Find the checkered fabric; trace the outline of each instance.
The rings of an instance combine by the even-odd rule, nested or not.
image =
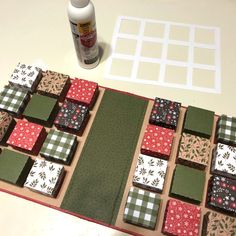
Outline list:
[[[17,114],[25,107],[27,98],[28,98],[28,92],[18,89],[7,86],[5,86],[2,91],[0,95],[0,109],[11,112]]]
[[[217,141],[220,142],[227,144],[236,144],[236,117],[232,117],[224,115],[222,115],[219,119],[217,126]]]
[[[45,157],[46,158],[56,159],[59,161],[65,162],[67,163],[72,155],[75,148],[74,148],[77,142],[76,136],[71,134],[66,133],[61,131],[53,130],[54,129],[50,130],[40,152],[41,156]]]
[[[141,226],[151,229],[155,229],[160,202],[158,195],[148,191],[145,191],[135,187],[131,187],[126,204],[124,214],[124,221],[130,223]]]

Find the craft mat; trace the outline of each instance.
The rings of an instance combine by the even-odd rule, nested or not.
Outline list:
[[[169,195],[169,191],[171,183],[173,172],[174,174],[175,165],[179,142],[181,135],[184,116],[186,109],[182,107],[181,109],[179,121],[174,137],[171,154],[168,164],[167,175],[166,173],[164,188],[162,194],[160,194],[161,202],[160,208],[158,216],[157,223],[155,230],[150,230],[137,226],[123,222],[123,217],[124,209],[130,187],[132,186],[132,180],[136,165],[138,157],[140,153],[142,139],[145,131],[146,126],[148,123],[150,114],[153,104],[153,100],[150,100],[147,108],[142,126],[137,145],[135,151],[132,163],[124,192],[116,221],[115,226],[122,229],[147,236],[151,236],[162,235],[161,231],[164,215],[165,210],[168,199],[170,199]],[[24,196],[43,203],[49,204],[56,207],[60,207],[66,192],[74,170],[79,159],[86,139],[87,138],[97,111],[101,102],[102,98],[104,94],[104,88],[100,88],[100,93],[87,126],[84,133],[82,137],[78,137],[79,143],[78,147],[72,162],[70,166],[65,166],[67,173],[64,180],[60,191],[56,199],[51,198],[38,193],[33,192],[26,188],[22,188],[0,181],[0,188],[5,189],[11,192]],[[205,202],[207,190],[208,181],[210,177],[210,166],[211,160],[209,160],[209,164],[205,171],[206,173],[206,179],[203,196],[203,199],[200,205],[202,211],[201,218],[201,228],[204,214],[210,210],[205,207]],[[215,117],[213,129],[211,140],[211,148],[214,149],[214,143],[213,143],[215,131],[215,127],[217,119],[217,115]],[[7,148],[12,149],[11,146]],[[34,156],[31,157],[35,158]]]

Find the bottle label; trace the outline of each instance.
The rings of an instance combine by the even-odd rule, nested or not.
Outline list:
[[[85,64],[92,64],[98,60],[98,54],[99,52],[97,42],[97,38],[96,27],[95,22],[91,22],[81,23],[76,24],[72,22],[70,22],[75,46],[78,57],[81,62]]]

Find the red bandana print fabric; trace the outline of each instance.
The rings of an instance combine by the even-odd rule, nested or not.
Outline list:
[[[7,142],[9,145],[30,151],[32,151],[40,135],[43,130],[43,126],[39,125],[23,120],[19,120],[16,125],[14,129]]]
[[[167,159],[169,158],[171,151],[172,144],[174,132],[174,130],[169,129],[158,126],[148,124],[146,129],[144,135],[141,147],[141,152],[144,154],[153,156],[158,157],[163,157]]]
[[[201,215],[201,211],[200,207],[199,207],[185,203],[183,202],[172,199],[168,201],[166,211],[165,219],[163,223],[163,227],[162,229],[163,233],[170,235],[183,236],[198,236],[199,234],[200,221]]]
[[[77,79],[74,79],[68,92],[66,96],[67,99],[74,100],[74,101],[81,102],[88,105],[92,102],[96,89],[97,91],[98,85],[97,83],[81,79],[75,78]]]

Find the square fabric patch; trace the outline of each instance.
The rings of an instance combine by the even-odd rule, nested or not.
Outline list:
[[[214,212],[207,212],[207,213],[204,217],[202,233],[201,235],[204,236],[229,236],[236,235],[236,218],[231,217],[221,214]]]
[[[5,86],[1,92],[0,97],[0,109],[1,109],[10,113],[18,117],[20,116],[26,105],[29,97],[28,92],[20,90],[19,89],[7,86]]]
[[[214,118],[214,112],[212,111],[207,110],[191,106],[190,105],[187,109],[185,117],[184,127],[183,128],[183,132],[189,133],[195,135],[209,139],[211,137],[212,133]]]
[[[12,117],[6,112],[2,111],[0,111],[0,141],[1,143],[3,139],[9,130],[10,130],[12,122],[14,122]]]
[[[48,134],[46,139],[39,154],[47,159],[64,163],[69,164],[74,154],[77,143],[77,140],[75,135],[69,134],[64,132],[51,129]]]
[[[151,192],[142,190],[132,186],[129,192],[127,201],[125,206],[123,219],[125,222],[137,225],[154,230],[156,225],[158,212],[159,210],[160,204],[160,200],[158,196],[158,195]]]
[[[177,164],[173,175],[172,183],[170,191],[170,195],[176,197],[183,199],[187,201],[195,203],[200,204],[202,200],[204,187],[205,183],[205,172],[200,170],[195,169],[185,166]]]
[[[30,170],[32,166],[33,162],[30,157],[24,155],[20,153],[5,149],[3,149],[1,154],[0,155],[0,179],[3,181],[22,187]]]
[[[26,90],[32,92],[34,91],[38,83],[41,78],[41,69],[33,66],[20,63],[18,63],[18,64],[14,70],[9,81],[10,85],[11,85],[17,88],[21,88]]]
[[[236,147],[234,147],[227,145],[219,143],[218,143],[215,149],[213,156],[212,164],[212,168],[211,169],[212,173],[219,174],[228,177],[232,178],[236,178]]]
[[[164,234],[178,236],[183,236],[188,235],[195,236],[199,236],[200,229],[201,209],[201,208],[196,206],[172,199],[168,201],[165,213],[165,217],[163,223],[162,231]]]
[[[158,126],[148,124],[146,128],[142,142],[141,149],[141,153],[144,154],[152,156],[157,157],[168,159],[171,153],[172,143],[173,140],[174,130],[169,129]]]
[[[58,164],[50,162],[37,158],[36,159],[30,171],[24,186],[30,189],[31,190],[47,195],[51,197],[56,197],[57,194],[61,185],[65,172],[63,165]]]
[[[155,98],[154,104],[153,106],[149,120],[150,125],[151,124],[158,125],[173,129],[175,130],[177,126],[178,122],[181,104],[181,103],[176,102],[160,98]]]
[[[45,130],[43,126],[39,125],[23,120],[18,120],[15,127],[12,132],[7,142],[7,144],[8,144],[14,148],[17,148],[23,151],[29,152],[33,154],[37,154],[39,150],[40,149],[45,137]]]
[[[211,144],[209,139],[204,138],[190,134],[186,133],[183,133],[181,139],[179,149],[178,158],[178,162],[184,164],[202,169],[204,169],[208,164],[209,158],[210,156]]]
[[[218,142],[235,146],[236,144],[236,117],[232,117],[224,115],[222,115],[218,120],[216,130],[216,138],[217,142]]]
[[[95,102],[98,92],[98,84],[94,82],[76,78],[76,79],[73,80],[69,90],[66,96],[66,98],[74,102],[80,103],[86,105],[91,108]]]
[[[81,136],[88,120],[89,116],[89,111],[87,107],[83,105],[75,103],[69,102],[71,101],[66,100],[62,105],[60,110],[54,122],[55,126],[60,129],[67,131],[72,132]]]
[[[68,88],[69,82],[69,76],[64,74],[55,72],[53,71],[48,70],[44,72],[42,72],[42,77],[37,87],[37,92],[38,92],[44,95],[49,95],[49,96],[57,98],[58,97],[63,96]]]
[[[57,106],[57,101],[56,99],[41,95],[37,94],[33,94],[23,114],[27,119],[28,120],[37,123],[47,126],[52,126],[52,124],[56,114],[55,114]]]
[[[207,197],[208,197],[207,202],[208,207],[212,208],[212,209],[224,212],[231,214],[236,214],[236,180],[231,179],[224,177],[216,176],[212,176],[209,181],[209,185]]]
[[[166,160],[162,160],[158,158],[153,157],[140,154],[138,160],[135,171],[133,179],[133,184],[140,187],[151,190],[156,191],[162,192],[164,186],[165,176],[166,175],[168,162]]]

